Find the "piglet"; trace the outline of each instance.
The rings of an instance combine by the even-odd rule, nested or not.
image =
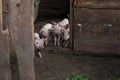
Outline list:
[[[38,33],[34,33],[34,40],[35,52],[36,53],[38,54],[40,58],[42,58],[41,51],[42,48],[44,48],[44,42],[45,40],[44,39],[40,39],[39,34]]]

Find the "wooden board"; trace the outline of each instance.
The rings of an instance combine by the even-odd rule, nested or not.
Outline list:
[[[34,29],[33,28],[33,24],[34,16],[32,16],[33,14],[33,6],[31,6],[33,2],[32,0],[10,0],[10,12],[11,12],[9,16],[10,20],[9,18],[10,23],[9,26],[10,24],[9,31],[10,29],[10,34],[12,39],[11,39],[14,45],[16,54],[17,54],[18,63],[19,73],[20,80],[35,80],[34,67],[34,54],[33,37],[33,33]]]
[[[77,50],[91,51],[96,52],[107,52],[116,53],[120,53],[120,22],[119,24],[120,18],[120,10],[115,10],[97,9],[81,8],[75,8],[74,11],[74,49]],[[82,27],[77,26],[79,25],[77,24],[82,24]],[[80,27],[81,28],[81,32],[80,29]]]
[[[76,7],[80,7],[93,8],[109,8],[110,9],[111,8],[116,9],[120,9],[120,1],[118,0],[75,0],[74,3],[75,8]]]
[[[2,20],[2,0],[0,0],[0,80],[11,80],[11,76],[10,65],[10,61],[9,50],[8,45],[9,47],[8,42],[8,31],[6,30],[7,31],[3,31]]]

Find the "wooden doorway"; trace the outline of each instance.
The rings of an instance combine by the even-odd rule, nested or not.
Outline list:
[[[73,39],[72,35],[73,37],[72,31],[73,23],[72,22],[73,16],[73,12],[72,8],[73,4],[73,0],[56,0],[58,1],[54,0],[50,1],[46,0],[41,0],[39,4],[39,8],[38,15],[34,24],[35,26],[35,31],[33,32],[38,32],[42,26],[51,21],[55,21],[58,22],[65,18],[69,18],[70,23],[71,27],[70,35],[71,33],[70,43],[68,49],[72,49],[73,44],[73,40],[72,37]],[[50,42],[50,46],[52,46],[52,45]],[[51,38],[50,41],[52,42],[54,41],[51,41]]]

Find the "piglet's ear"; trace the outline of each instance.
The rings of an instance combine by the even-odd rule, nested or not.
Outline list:
[[[55,27],[56,26],[52,25],[51,29],[54,29]]]
[[[65,26],[65,30],[66,29],[70,28],[70,24],[68,24]]]
[[[40,30],[39,33],[43,33],[43,30]]]
[[[52,21],[50,22],[54,25],[58,24],[56,23],[58,22]]]

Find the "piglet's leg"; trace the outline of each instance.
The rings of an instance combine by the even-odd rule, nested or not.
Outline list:
[[[46,37],[45,42],[46,47],[48,44],[48,39]]]
[[[58,41],[57,39],[58,43],[57,43],[59,47],[60,45],[60,34],[58,37]]]
[[[63,41],[62,47],[63,46],[64,48],[66,41]]]
[[[57,43],[56,35],[54,38],[54,46],[56,46],[56,41]]]
[[[64,42],[66,42],[64,47],[66,48],[68,45],[68,41],[68,40]]]
[[[42,63],[42,56],[40,51],[39,50],[38,54],[41,60],[40,59],[40,63]]]
[[[41,59],[42,57],[41,52],[39,50],[38,54]]]

